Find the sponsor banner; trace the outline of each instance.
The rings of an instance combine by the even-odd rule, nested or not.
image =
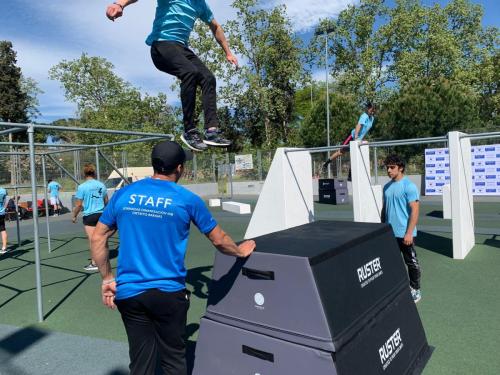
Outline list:
[[[471,147],[472,155],[471,162],[473,183],[472,184],[472,190],[474,195],[500,195],[500,144],[494,145],[480,145]],[[425,149],[425,195],[441,195],[443,186],[450,182],[449,155],[447,148],[438,148],[434,149]]]

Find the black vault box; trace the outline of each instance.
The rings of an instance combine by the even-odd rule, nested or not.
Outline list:
[[[318,184],[318,190],[326,190],[331,191],[332,189],[341,190],[346,190],[348,189],[347,184],[347,180],[345,179],[319,179]]]
[[[349,198],[348,191],[346,190],[338,190],[334,189],[331,191],[324,191],[320,190],[319,193],[319,200],[317,200],[321,203],[325,203],[338,205],[341,204],[348,204],[349,202]]]
[[[240,259],[217,253],[205,316],[209,319],[298,344],[334,352],[344,345],[403,289],[409,293],[407,274],[400,252],[390,226],[383,224],[328,221],[319,221],[255,238],[256,250],[248,259]]]
[[[335,353],[293,343],[225,324],[202,317],[197,345],[193,375],[236,375],[249,374],[294,375],[310,374],[319,375],[409,375],[420,374],[431,354],[416,308],[408,289],[399,293],[388,305],[347,344],[339,352]]]

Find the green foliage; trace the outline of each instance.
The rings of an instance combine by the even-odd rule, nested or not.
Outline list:
[[[29,99],[27,94],[22,88],[21,69],[16,66],[16,53],[13,49],[12,43],[8,41],[0,41],[0,121],[23,123],[28,121],[28,115]]]
[[[115,74],[111,63],[100,57],[90,57],[83,53],[80,58],[72,61],[63,61],[50,69],[50,77],[60,81],[65,91],[66,98],[78,105],[80,117],[79,126],[86,127],[160,133],[172,133],[177,130],[174,111],[167,103],[166,95],[162,94],[157,96],[141,95],[138,89],[126,82]],[[97,144],[113,142],[124,139],[123,137],[97,133],[77,133],[71,140],[83,143]],[[115,148],[119,150],[125,148],[125,146]],[[136,147],[147,147],[143,145]]]
[[[355,97],[338,93],[334,93],[329,95],[330,105],[330,144],[334,145],[344,140],[344,139],[355,126],[358,119],[362,111]],[[324,94],[320,100],[316,101],[313,108],[303,122],[301,129],[301,135],[304,147],[318,147],[327,145],[326,112],[326,97]]]

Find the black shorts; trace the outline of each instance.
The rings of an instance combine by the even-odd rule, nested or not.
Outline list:
[[[5,215],[0,215],[0,232],[6,230],[5,225]]]
[[[83,216],[83,223],[85,226],[89,226],[94,227],[96,226],[98,222],[100,217],[101,217],[102,213],[94,213],[94,214]]]

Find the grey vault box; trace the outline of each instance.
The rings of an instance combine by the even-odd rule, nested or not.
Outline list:
[[[429,358],[430,353],[415,305],[406,289],[398,294],[394,300],[367,326],[338,352],[329,352],[306,346],[300,345],[211,320],[202,318],[197,346],[193,375],[240,375],[244,374],[279,375],[300,375],[304,374],[325,375],[400,375],[419,374]]]
[[[319,375],[344,375],[375,374],[408,375],[419,374],[431,355],[416,307],[410,295],[406,269],[391,228],[385,224],[319,221],[255,238],[256,250],[249,258],[241,259],[218,254],[216,256],[205,316],[202,320],[196,350],[193,375],[269,374],[276,375],[312,374]]]
[[[206,314],[207,318],[273,336],[281,339],[333,352],[340,347],[386,305],[388,300],[402,288],[408,289],[407,274],[395,239],[389,226],[383,224],[319,221],[256,238],[256,251],[245,260],[220,254],[216,255]]]

